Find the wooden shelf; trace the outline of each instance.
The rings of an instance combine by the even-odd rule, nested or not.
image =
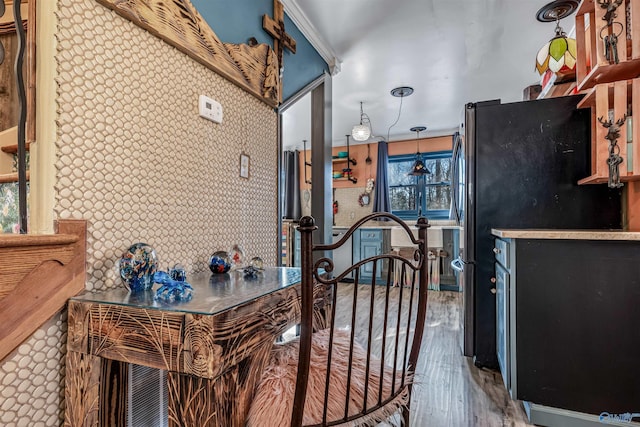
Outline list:
[[[8,154],[17,154],[18,147],[17,144],[12,144],[14,145],[9,145],[1,147],[0,146],[0,150]],[[30,143],[26,143],[26,151],[30,151]]]
[[[640,57],[616,64],[605,64],[607,65],[596,64],[586,77],[578,85],[578,90],[581,91],[593,88],[597,84],[615,82],[615,81],[632,79],[640,76]]]
[[[583,99],[577,104],[577,109],[586,108],[595,108],[596,104],[596,89],[597,88],[593,87],[586,92]],[[614,105],[614,84],[609,82],[608,87],[608,99],[609,105]],[[627,102],[629,105],[632,101],[632,86],[633,80],[627,80]]]
[[[614,21],[623,27],[617,48],[618,63],[610,63],[605,54],[605,49],[602,37],[613,32],[617,33],[617,25],[608,26],[605,17],[606,9],[596,4],[595,0],[583,0],[576,11],[576,22],[577,65],[576,69],[578,84],[578,91],[588,90],[596,85],[640,77],[640,13],[640,0],[623,0],[616,10],[618,16]],[[628,6],[630,10],[631,28],[630,41],[626,36],[626,11]]]
[[[603,177],[595,174],[588,177],[582,179],[578,181],[578,185],[595,184],[608,184],[608,177]],[[621,182],[625,182],[640,181],[640,175],[621,175],[620,180]]]
[[[584,98],[578,103],[577,108],[591,108],[591,175],[577,182],[580,184],[608,184],[609,169],[608,162],[611,136],[608,128],[604,127],[600,121],[612,118],[614,122],[624,119],[630,109],[634,117],[632,122],[627,121],[620,127],[617,139],[617,149],[622,161],[619,166],[620,182],[640,181],[640,12],[640,0],[623,0],[615,12],[620,16],[614,21],[624,26],[617,47],[618,63],[611,64],[605,55],[605,47],[602,40],[603,35],[617,33],[613,25],[609,26],[605,15],[607,11],[593,0],[582,0],[576,12],[577,74],[579,92],[586,91]],[[626,18],[630,19],[630,41],[626,36]],[[628,130],[632,134],[627,138]]]
[[[2,174],[0,174],[0,184],[5,183],[9,183],[18,182],[18,174],[19,173],[15,172],[14,173]],[[27,180],[28,182],[30,178],[30,174],[28,170],[27,172]]]
[[[609,154],[608,130],[600,123],[600,119],[607,120],[613,112],[614,121],[621,120],[631,107],[633,116],[640,117],[640,77],[632,80],[623,80],[611,83],[599,84],[592,88],[578,104],[578,108],[591,108],[591,175],[579,181],[578,184],[599,184],[608,182],[609,169],[607,161]],[[617,143],[622,162],[619,166],[620,174],[620,180],[624,182],[640,180],[640,120],[633,120],[630,128],[627,123],[620,127]],[[630,129],[632,133],[629,139],[627,133]],[[627,151],[631,146],[631,152]],[[632,145],[628,145],[629,140]]]
[[[342,158],[334,158],[332,159],[332,163],[344,163],[348,161],[353,165],[357,165],[357,163],[355,159],[353,158],[349,158],[346,157]]]
[[[333,178],[334,181],[350,181],[354,183],[354,184],[357,183],[357,178],[353,177],[342,177],[340,178]]]

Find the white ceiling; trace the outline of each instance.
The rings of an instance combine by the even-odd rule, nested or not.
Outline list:
[[[390,130],[390,140],[416,137],[408,129],[421,124],[429,129],[420,136],[437,136],[452,133],[459,128],[465,103],[499,98],[504,102],[520,101],[524,87],[540,82],[540,78],[535,69],[535,56],[539,48],[554,35],[554,23],[539,23],[535,18],[536,11],[549,2],[544,0],[284,0],[287,9],[298,9],[341,62],[341,71],[333,77],[333,145],[344,145],[346,135],[359,120],[359,102],[364,101],[364,110],[370,118],[375,135],[387,137],[388,129],[398,116],[400,99],[390,96],[390,90],[399,86],[412,86],[415,90],[414,95],[404,98],[400,121]],[[309,139],[307,101],[304,105],[287,112],[294,127],[284,128],[285,145],[301,146],[301,139]],[[574,14],[560,22],[568,33],[574,25]]]

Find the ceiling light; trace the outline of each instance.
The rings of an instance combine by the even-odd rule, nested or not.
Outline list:
[[[416,139],[417,151],[416,155],[416,159],[408,175],[413,176],[421,176],[426,175],[431,173],[426,166],[422,158],[419,147],[419,136],[420,132],[426,130],[426,126],[417,126],[411,128],[410,131],[417,133]]]
[[[353,126],[351,134],[354,140],[359,141],[366,141],[371,135],[371,130],[369,117],[363,112],[363,104],[364,103],[360,102],[361,106],[360,107],[360,121],[359,125]]]
[[[391,95],[395,97],[405,97],[411,95],[414,91],[415,90],[411,87],[406,86],[402,87],[398,87],[391,90]]]
[[[397,117],[394,123],[388,128],[387,137],[387,142],[390,137],[390,131],[398,122],[400,118],[402,110],[403,101],[404,97],[409,96],[415,91],[412,87],[405,86],[403,87],[396,87],[390,91],[391,95],[395,97],[400,97],[400,103]]]
[[[569,15],[575,11],[579,4],[578,0],[556,0],[542,7],[537,13],[536,17],[539,22],[556,22],[555,36],[540,49],[536,57],[536,68],[540,75],[544,74],[548,69],[555,73],[564,74],[574,71],[576,66],[577,48],[575,39],[567,37],[566,34],[559,24],[559,20]]]

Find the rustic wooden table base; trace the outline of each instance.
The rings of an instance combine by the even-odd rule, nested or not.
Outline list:
[[[266,365],[274,340],[288,328],[298,322],[300,315],[299,269],[271,268],[266,270],[260,280],[245,281],[240,272],[234,273],[225,281],[210,284],[208,275],[191,279],[194,290],[194,301],[180,306],[162,307],[153,301],[152,294],[130,296],[124,288],[99,294],[86,294],[69,301],[69,323],[65,397],[66,401],[65,426],[126,426],[127,400],[127,364],[132,363],[168,371],[169,427],[243,426],[255,388]],[[318,307],[325,307],[328,297],[323,287],[317,286],[315,299]]]

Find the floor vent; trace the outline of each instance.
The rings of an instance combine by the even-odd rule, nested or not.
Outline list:
[[[166,393],[167,387],[167,375],[166,371],[151,368],[138,365],[129,364],[129,378],[127,427],[164,427],[168,426],[168,405]]]

